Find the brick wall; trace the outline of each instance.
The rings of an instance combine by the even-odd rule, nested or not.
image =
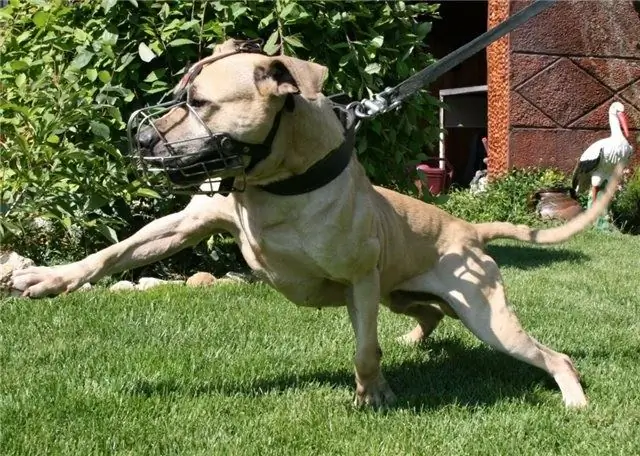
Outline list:
[[[569,172],[584,149],[595,140],[607,136],[609,131],[607,111],[613,101],[618,100],[624,103],[635,137],[640,127],[640,3],[629,0],[563,0],[488,48],[489,116],[490,172],[498,173],[512,167],[539,166],[554,166]],[[527,1],[515,1],[489,0],[489,26],[493,26],[526,5]]]

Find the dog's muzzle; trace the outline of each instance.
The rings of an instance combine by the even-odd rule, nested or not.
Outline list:
[[[172,193],[200,193],[211,194],[220,192],[239,191],[244,190],[245,174],[269,155],[272,143],[280,124],[281,111],[276,115],[270,132],[262,144],[249,144],[234,139],[229,133],[212,131],[189,102],[188,90],[193,80],[205,65],[225,57],[242,52],[262,53],[259,46],[255,41],[239,42],[236,49],[225,54],[208,57],[194,64],[180,82],[176,89],[175,98],[171,101],[137,110],[129,118],[127,128],[130,155],[136,162],[136,168],[146,174],[161,174],[164,178],[164,183]],[[157,127],[157,121],[174,109],[181,109],[189,116],[193,116],[199,124],[198,133],[191,137],[175,141],[168,141],[165,135]]]
[[[170,190],[175,193],[204,193],[209,194],[221,191],[239,191],[243,189],[245,173],[270,154],[271,144],[279,127],[281,112],[278,113],[268,136],[262,144],[251,144],[238,141],[226,133],[211,131],[188,101],[171,101],[135,111],[129,119],[127,129],[131,156],[136,162],[138,168],[145,174],[163,174]],[[157,121],[170,111],[181,108],[196,119],[206,134],[171,142],[167,140],[165,136],[156,126]],[[157,147],[159,142],[162,147],[162,155],[154,155],[154,151]],[[189,153],[180,153],[186,149]],[[235,181],[237,185],[229,187]]]

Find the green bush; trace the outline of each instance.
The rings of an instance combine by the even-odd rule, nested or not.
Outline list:
[[[531,205],[531,197],[538,190],[545,188],[563,186],[567,185],[567,178],[562,172],[552,169],[514,169],[490,182],[484,192],[475,194],[466,189],[452,189],[446,199],[440,206],[448,212],[470,222],[504,221],[519,224],[537,224],[541,223]]]
[[[621,186],[611,206],[612,219],[615,226],[623,232],[636,235],[640,234],[640,168],[636,168],[634,171],[630,173]]]
[[[185,204],[185,197],[160,197],[137,180],[126,158],[125,123],[132,110],[154,103],[174,86],[189,65],[209,54],[214,44],[229,37],[264,38],[266,51],[315,60],[329,67],[326,93],[344,92],[354,99],[366,97],[400,81],[434,61],[423,44],[438,6],[421,2],[264,1],[208,2],[181,0],[172,1],[62,0],[11,0],[8,7],[0,9],[0,154],[0,241],[3,246],[18,246],[40,263],[67,253],[74,256],[87,250],[92,251],[124,237],[149,220],[175,210]],[[425,148],[437,142],[437,100],[421,92],[406,103],[401,110],[364,123],[358,137],[357,151],[375,183],[398,186],[405,182],[403,163],[420,157]],[[42,222],[54,224],[43,231]],[[44,236],[47,242],[31,242]]]
[[[3,141],[0,168],[2,217],[0,221],[1,243],[33,244],[32,250],[51,244],[54,251],[62,251],[70,247],[69,243],[89,233],[97,247],[117,240],[116,230],[127,223],[117,209],[118,201],[129,205],[138,197],[155,196],[155,192],[144,187],[133,178],[121,151],[125,149],[122,132],[125,126],[121,109],[134,98],[133,92],[124,86],[117,69],[118,34],[96,17],[97,12],[85,5],[66,6],[66,2],[14,1],[9,8],[0,9],[3,22],[0,48],[3,56],[0,77],[2,96],[0,100],[0,129]],[[33,242],[34,232],[48,237],[47,242]],[[103,235],[103,243],[93,233]]]

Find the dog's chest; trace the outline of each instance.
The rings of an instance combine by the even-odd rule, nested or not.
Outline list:
[[[263,201],[258,207],[244,207],[238,212],[239,244],[245,259],[250,267],[290,299],[300,305],[320,306],[322,301],[332,301],[345,285],[351,282],[363,272],[375,267],[379,254],[378,240],[373,234],[373,220],[369,214],[354,212],[353,207],[360,207],[347,199],[332,203],[301,197],[270,205]]]

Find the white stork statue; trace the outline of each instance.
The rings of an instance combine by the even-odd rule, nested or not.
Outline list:
[[[616,100],[610,107],[608,116],[611,132],[611,136],[599,140],[590,145],[582,154],[573,172],[572,186],[576,192],[584,191],[591,186],[591,202],[595,201],[603,183],[608,180],[616,164],[621,161],[628,161],[633,149],[629,141],[629,132],[627,116],[624,112],[624,105]]]

